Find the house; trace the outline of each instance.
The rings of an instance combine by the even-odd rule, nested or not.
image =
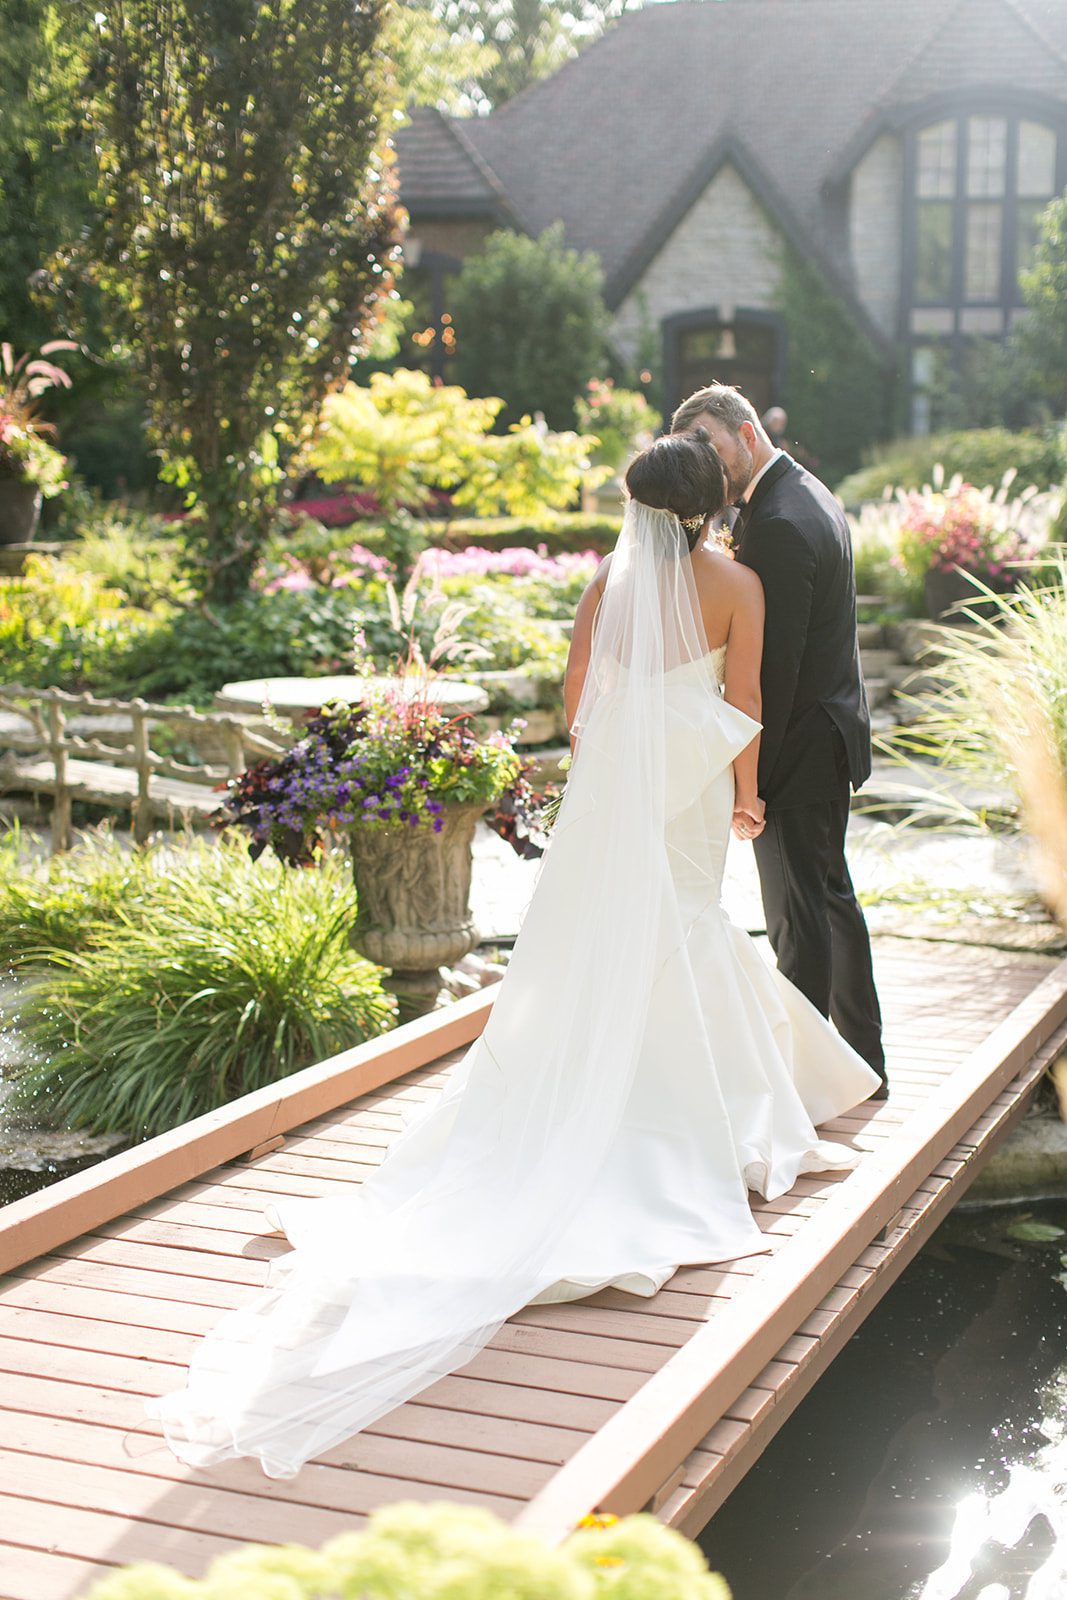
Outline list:
[[[1067,0],[668,0],[625,14],[594,46],[487,117],[456,118],[420,109],[397,139],[401,197],[412,219],[410,251],[430,288],[435,319],[447,316],[447,277],[495,228],[515,228],[534,235],[561,219],[568,243],[601,257],[618,352],[632,362],[659,361],[667,408],[711,376],[740,385],[760,410],[784,397],[790,350],[779,294],[791,247],[807,259],[905,387],[913,428],[923,432],[929,421],[929,388],[944,357],[957,364],[968,339],[1002,336],[1023,313],[1018,276],[1030,257],[1040,210],[1067,185]]]

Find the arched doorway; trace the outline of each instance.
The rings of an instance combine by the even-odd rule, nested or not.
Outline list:
[[[784,330],[775,314],[740,310],[729,316],[717,308],[698,313],[686,313],[664,320],[664,351],[665,403],[669,415],[686,396],[715,381],[737,387],[749,399],[759,415],[781,400],[784,371]]]

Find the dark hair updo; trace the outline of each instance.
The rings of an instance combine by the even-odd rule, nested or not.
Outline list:
[[[707,516],[721,511],[726,501],[725,477],[721,461],[702,426],[689,432],[662,436],[630,463],[625,475],[626,488],[633,499],[652,508],[671,512],[684,523],[701,519],[700,527],[684,528],[690,550],[695,549]]]

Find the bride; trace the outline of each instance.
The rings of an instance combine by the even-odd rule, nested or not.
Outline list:
[[[718,901],[732,817],[755,832],[762,591],[756,577],[704,543],[709,520],[724,504],[723,470],[704,433],[663,437],[631,463],[622,533],[578,607],[565,693],[576,752],[561,811],[513,957],[485,1027],[440,1098],[406,1126],[380,1170],[351,1194],[279,1202],[270,1215],[295,1248],[274,1263],[267,1289],[219,1322],[194,1353],[186,1388],[150,1404],[175,1454],[198,1467],[243,1454],[257,1458],[268,1475],[283,1477],[473,1358],[524,1304],[580,1298],[608,1285],[651,1297],[681,1265],[731,1260],[766,1248],[749,1208],[748,1190],[769,1198],[789,1191],[800,1173],[852,1166],[853,1151],[819,1139],[814,1126],[864,1100],[879,1079],[725,916]]]

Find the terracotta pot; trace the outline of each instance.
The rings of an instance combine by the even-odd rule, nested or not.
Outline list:
[[[0,477],[0,544],[22,544],[31,542],[38,523],[42,501],[41,491],[36,484]]]
[[[979,612],[991,609],[992,602],[985,600],[968,573],[957,566],[949,570],[929,569],[924,578],[924,595],[927,614],[930,619],[945,623],[966,622],[966,618],[952,612],[952,608],[962,602]],[[985,586],[999,593],[1008,593],[1015,585],[1010,576],[1005,576],[998,580],[981,579]]]
[[[471,848],[477,821],[486,808],[480,804],[446,808],[440,834],[424,825],[416,829],[352,828],[349,837],[358,904],[357,920],[350,936],[354,949],[376,964],[393,969],[393,989],[400,999],[402,1016],[418,1014],[432,1006],[440,985],[437,969],[464,957],[479,942],[469,905],[472,865]]]

